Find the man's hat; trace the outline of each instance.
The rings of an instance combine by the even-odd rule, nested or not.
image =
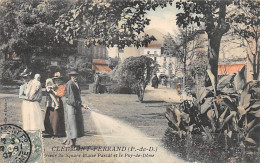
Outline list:
[[[69,75],[78,75],[79,74],[76,69],[71,70],[68,74]]]
[[[61,72],[55,72],[54,75],[55,76],[51,79],[58,79],[63,78],[60,73]]]

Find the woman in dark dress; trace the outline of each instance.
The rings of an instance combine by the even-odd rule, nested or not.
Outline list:
[[[44,123],[45,127],[45,132],[53,136],[53,138],[56,137],[66,136],[65,129],[64,110],[62,98],[65,94],[65,85],[62,84],[62,77],[61,77],[59,72],[55,72],[54,76],[52,79],[54,83],[52,86],[52,81],[46,81],[46,89],[47,93],[46,102],[46,110]]]

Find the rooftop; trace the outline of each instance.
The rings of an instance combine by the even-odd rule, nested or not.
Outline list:
[[[93,58],[92,63],[97,64],[104,65],[108,65],[106,60],[104,59],[94,59]]]
[[[245,63],[240,63],[242,64],[219,64],[218,67],[218,75],[231,74],[233,74],[239,72],[245,65]]]
[[[113,70],[108,67],[110,66],[104,65],[94,65],[96,64],[92,65],[92,70],[99,71],[106,71],[109,72]]]
[[[159,43],[152,43],[148,44],[148,47],[161,47],[161,44]]]

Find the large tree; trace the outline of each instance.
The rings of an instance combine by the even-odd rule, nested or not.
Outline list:
[[[61,54],[69,51],[67,42],[64,41],[58,44],[54,40],[56,30],[54,26],[55,22],[59,15],[68,11],[69,7],[73,4],[68,0],[63,1],[55,0],[2,0],[0,3],[0,13],[1,17],[0,19],[1,23],[0,32],[0,44],[6,56],[8,54],[12,55],[14,53],[20,57],[25,65],[29,66],[32,55],[38,56],[39,55],[46,55],[46,57],[53,55],[61,55]]]
[[[249,61],[253,67],[253,77],[254,81],[259,79],[260,65],[260,46],[259,42],[260,36],[260,1],[258,0],[245,0],[236,2],[237,9],[236,10],[232,10],[229,14],[230,14],[230,21],[232,22],[231,26],[233,31],[234,32],[240,36],[245,42],[248,49],[248,57],[247,57]]]
[[[176,8],[181,9],[177,16],[177,24],[180,26],[186,27],[190,24],[197,24],[197,26],[203,26],[208,36],[208,53],[209,65],[208,67],[214,76],[215,76],[214,81],[216,83],[217,82],[218,68],[219,53],[220,45],[222,37],[230,28],[230,26],[226,18],[226,13],[227,7],[233,2],[230,0],[204,0],[206,1],[198,0],[190,0],[184,1],[176,2]],[[215,84],[214,88],[216,88],[216,84]]]
[[[181,62],[182,66],[183,78],[183,88],[185,88],[186,77],[187,62],[188,62],[192,61],[193,57],[197,56],[197,57],[201,55],[201,49],[205,47],[204,41],[202,40],[197,40],[202,36],[200,35],[205,33],[204,30],[195,29],[192,27],[187,27],[184,29],[180,28],[179,31],[174,32],[174,35],[168,34],[168,35],[164,37],[164,49],[167,48],[167,53],[168,53],[172,56],[177,57],[179,62]],[[180,65],[176,65],[176,70],[180,69]],[[204,63],[200,65],[204,66]]]

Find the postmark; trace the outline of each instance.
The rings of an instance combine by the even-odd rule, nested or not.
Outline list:
[[[2,124],[4,125],[0,125],[0,154],[0,158],[0,162],[9,163],[26,163],[30,157],[31,155],[32,150],[32,146],[30,138],[28,134],[21,127],[11,124]]]

